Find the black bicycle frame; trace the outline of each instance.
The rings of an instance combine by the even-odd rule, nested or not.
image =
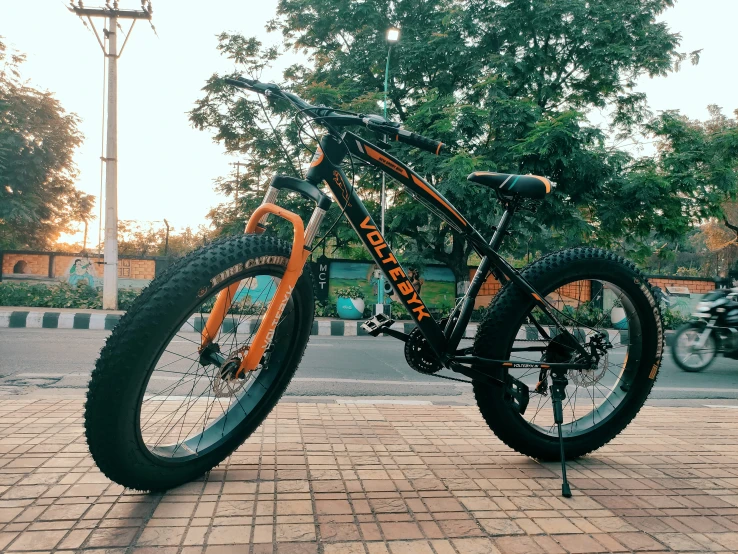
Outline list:
[[[476,356],[459,355],[457,348],[473,311],[475,298],[489,273],[513,282],[532,297],[541,310],[553,320],[560,332],[569,333],[552,314],[547,303],[529,283],[497,253],[517,206],[516,201],[509,202],[494,235],[488,244],[482,236],[441,193],[405,164],[373,144],[350,132],[346,132],[341,139],[329,134],[323,137],[307,174],[307,180],[317,186],[322,181],[326,182],[351,225],[395,291],[398,297],[435,353],[446,366],[478,379],[480,374],[461,364],[473,364],[484,368],[517,367],[538,367],[554,369],[586,369],[590,364],[524,363],[480,358]],[[450,316],[445,330],[438,324],[412,285],[405,272],[340,166],[346,155],[351,155],[376,167],[405,186],[416,199],[464,235],[482,259],[466,293]],[[580,346],[580,353],[587,356],[587,352]]]

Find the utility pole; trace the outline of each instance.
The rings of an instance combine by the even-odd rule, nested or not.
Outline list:
[[[168,256],[168,249],[169,237],[170,227],[167,220],[165,219],[163,220],[166,226],[165,246],[164,257]]]
[[[117,310],[118,276],[117,157],[117,60],[121,55],[137,19],[152,20],[152,6],[150,0],[141,0],[141,10],[119,10],[117,0],[112,3],[106,2],[105,7],[95,8],[86,8],[81,0],[77,0],[77,5],[71,0],[69,10],[77,15],[87,27],[88,21],[108,61],[107,100],[107,122],[105,168],[105,230],[104,253],[103,309]],[[117,41],[118,21],[126,19],[132,21],[119,52]],[[107,21],[107,29],[103,27],[103,39],[99,35],[92,18],[102,18]]]
[[[237,161],[232,163],[229,165],[235,166],[237,170],[236,183],[234,190],[234,208],[238,211],[238,192],[240,185],[240,166],[242,165],[246,166],[245,162]]]

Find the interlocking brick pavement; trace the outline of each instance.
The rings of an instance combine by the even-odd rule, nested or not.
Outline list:
[[[161,495],[140,494],[110,483],[96,468],[86,450],[79,400],[10,399],[0,401],[0,550],[8,552],[59,552],[223,554],[508,554],[620,552],[738,552],[738,435],[735,410],[706,408],[645,408],[627,431],[603,449],[568,466],[575,497],[561,499],[558,464],[542,464],[511,451],[493,436],[473,407],[361,405],[283,403],[241,448],[207,477]]]

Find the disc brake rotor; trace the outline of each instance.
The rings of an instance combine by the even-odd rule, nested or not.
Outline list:
[[[578,386],[587,387],[597,384],[605,375],[607,371],[609,363],[608,351],[604,351],[600,356],[599,361],[596,368],[582,370],[574,369],[568,371],[568,379],[574,384]]]
[[[239,377],[236,377],[241,360],[238,355],[233,355],[225,362],[221,368],[218,368],[211,382],[211,387],[214,397],[221,398],[234,397],[237,393],[241,391],[247,382],[246,375],[242,373]]]

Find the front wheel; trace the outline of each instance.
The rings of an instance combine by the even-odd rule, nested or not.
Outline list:
[[[479,357],[511,361],[500,370],[499,379],[525,384],[516,392],[514,387],[474,383],[474,392],[481,414],[495,434],[509,446],[524,454],[544,460],[560,460],[559,440],[551,400],[552,370],[524,366],[525,362],[575,364],[581,352],[574,341],[596,356],[596,363],[588,369],[570,369],[562,371],[568,383],[563,404],[564,420],[562,432],[567,458],[578,457],[603,446],[626,427],[644,404],[654,384],[661,362],[664,336],[659,308],[647,280],[632,264],[610,252],[591,248],[577,248],[554,253],[535,262],[524,270],[523,275],[557,311],[553,313],[569,333],[558,333],[553,321],[548,321],[531,296],[512,283],[507,285],[494,300],[478,330],[473,351]],[[519,390],[529,390],[528,400]]]
[[[85,430],[90,452],[101,471],[112,480],[128,488],[151,491],[164,491],[198,478],[225,459],[262,423],[287,387],[301,359],[310,335],[314,306],[311,278],[308,268],[298,280],[279,321],[269,346],[256,370],[238,375],[237,368],[249,347],[286,268],[291,247],[282,241],[261,235],[244,235],[221,240],[187,256],[154,281],[136,300],[106,342],[92,374],[85,407]],[[228,290],[230,307],[211,345],[202,350],[202,332],[219,292]]]
[[[672,357],[677,366],[683,370],[689,372],[699,372],[704,370],[715,360],[717,349],[716,341],[712,332],[702,342],[702,335],[705,331],[705,326],[692,323],[687,323],[678,329],[673,339],[672,353]]]

